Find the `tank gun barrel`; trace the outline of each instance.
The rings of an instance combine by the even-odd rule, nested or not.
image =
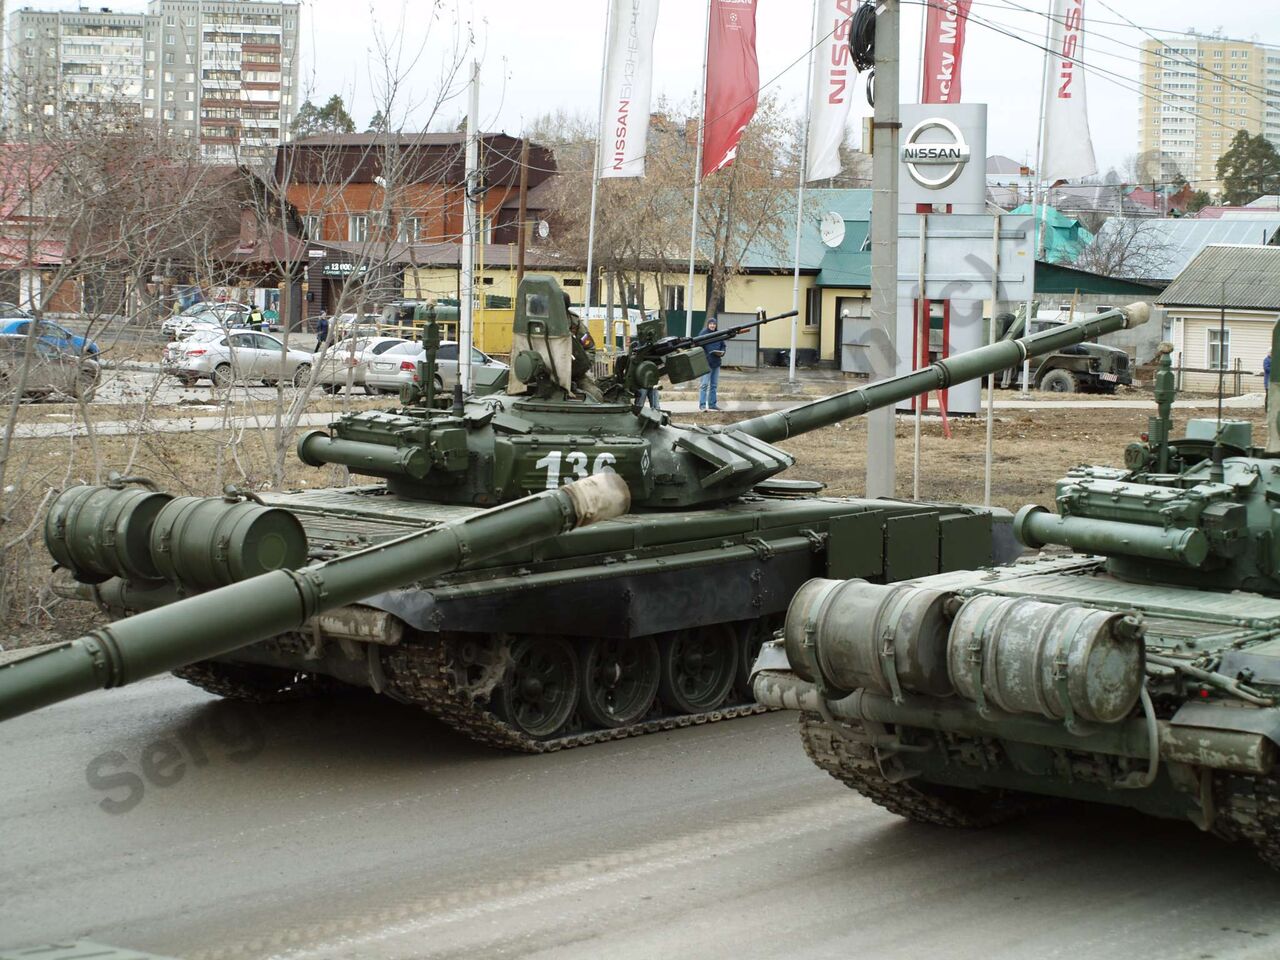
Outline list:
[[[1097,336],[1140,325],[1148,319],[1151,310],[1147,303],[1137,303],[1100,314],[1087,320],[1067,324],[1020,339],[1001,341],[941,360],[929,366],[832,396],[729,425],[721,429],[742,432],[769,443],[814,430],[933,391],[992,374],[1021,364],[1024,359],[1054,352]]]
[[[607,472],[448,523],[297,570],[278,569],[119,621],[76,639],[0,667],[0,721],[96,689],[123,685],[299,628],[316,615],[383,591],[450,572],[467,563],[499,555],[626,512],[631,502],[627,485],[618,474]]]

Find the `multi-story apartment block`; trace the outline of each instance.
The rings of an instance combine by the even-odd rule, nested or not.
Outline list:
[[[1263,134],[1280,148],[1280,49],[1234,40],[1195,34],[1142,43],[1138,145],[1140,161],[1146,166],[1143,176],[1167,181],[1181,174],[1197,188],[1217,192],[1222,186],[1216,179],[1216,163],[1240,129],[1252,135]]]
[[[298,3],[247,0],[150,0],[146,13],[123,13],[104,8],[54,12],[19,9],[10,16],[7,55],[9,74],[7,116],[18,135],[48,123],[65,124],[110,113],[154,121],[172,134],[198,143],[202,156],[212,161],[270,161],[278,144],[286,139],[298,105]]]

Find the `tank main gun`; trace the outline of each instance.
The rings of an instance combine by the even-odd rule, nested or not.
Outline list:
[[[929,366],[832,396],[723,427],[722,431],[743,433],[768,443],[814,430],[931,392],[990,375],[1019,364],[1026,358],[1056,351],[1091,338],[1146,323],[1151,309],[1144,303],[1137,303],[1019,339],[1003,340],[941,360]]]
[[[96,689],[120,686],[303,628],[315,616],[381,592],[423,580],[625,513],[631,500],[627,487],[615,473],[603,474],[293,571],[279,565],[291,558],[296,519],[285,510],[245,504],[228,504],[216,498],[157,501],[167,495],[116,487],[72,488],[50,510],[50,525],[63,525],[66,543],[91,546],[62,556],[77,579],[92,583],[113,575],[168,573],[185,587],[199,589],[211,584],[190,571],[206,571],[228,552],[246,551],[257,568],[273,559],[277,568],[233,583],[234,574],[220,578],[225,585],[119,621],[76,639],[0,666],[0,721]],[[210,504],[214,518],[224,520],[225,533],[200,522],[180,522]],[[113,549],[94,550],[87,526],[110,530]],[[176,553],[187,560],[176,569],[163,558]],[[247,524],[257,531],[235,540]]]
[[[327,431],[314,431],[299,438],[299,458],[308,465],[343,464],[355,473],[385,479],[390,492],[406,498],[484,507],[608,469],[627,480],[635,509],[674,510],[728,502],[793,465],[793,457],[771,443],[923,394],[1001,371],[1022,360],[1146,321],[1150,307],[1139,303],[1017,340],[1004,341],[949,358],[926,368],[774,413],[726,425],[675,423],[670,414],[634,404],[634,391],[653,384],[662,371],[671,379],[692,378],[707,366],[698,338],[662,338],[660,321],[650,321],[632,355],[608,378],[573,393],[581,367],[580,335],[557,283],[549,276],[527,275],[519,287],[513,333],[511,382],[506,393],[456,398],[448,411],[413,403],[396,411],[363,411],[338,418]],[[762,318],[716,333],[716,340],[769,320]]]

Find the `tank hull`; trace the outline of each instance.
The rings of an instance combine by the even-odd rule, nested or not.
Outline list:
[[[751,697],[748,670],[761,643],[777,627],[798,587],[815,576],[862,576],[886,582],[1008,561],[1017,553],[1008,513],[962,506],[762,493],[714,509],[621,516],[412,587],[377,593],[292,632],[177,671],[178,675],[218,694],[256,698],[323,691],[317,679],[364,687],[419,705],[475,739],[507,749],[540,752],[744,715],[764,710]],[[287,509],[302,523],[313,559],[327,558],[479,512],[472,508],[401,499],[378,485],[263,495],[264,503]],[[550,645],[575,661],[580,703],[558,729],[535,733],[500,702],[522,645]],[[699,676],[669,679],[641,712],[643,691],[628,714],[593,718],[583,704],[594,688],[591,668],[596,647],[651,643],[664,677],[685,665],[675,650],[694,645]],[[172,601],[168,594],[123,590],[110,583],[76,590],[115,617]]]
[[[897,696],[863,688],[834,700],[808,667],[793,668],[781,641],[765,645],[754,668],[754,689],[761,703],[800,711],[802,739],[817,766],[884,807],[909,819],[955,826],[981,826],[1003,820],[1049,798],[1125,806],[1154,816],[1189,820],[1204,829],[1252,844],[1269,863],[1280,867],[1280,783],[1275,762],[1280,745],[1280,709],[1271,693],[1280,676],[1280,599],[1254,594],[1189,590],[1176,586],[1127,582],[1108,575],[1102,558],[1071,556],[1025,563],[996,572],[950,573],[921,578],[913,585],[951,595],[954,616],[948,637],[952,680],[971,668],[990,685],[1025,674],[1009,647],[1000,651],[1006,661],[982,660],[982,645],[995,642],[1002,627],[990,616],[978,641],[973,630],[963,636],[965,613],[998,603],[1055,604],[1060,610],[1141,617],[1143,635],[1128,643],[1145,661],[1144,702],[1111,722],[1089,722],[1030,705],[1011,712],[958,683],[954,694],[940,698],[902,689]],[[1065,690],[1075,665],[1059,663]],[[1043,661],[1044,653],[1025,653],[1021,659]],[[820,653],[824,640],[820,626],[815,643]]]

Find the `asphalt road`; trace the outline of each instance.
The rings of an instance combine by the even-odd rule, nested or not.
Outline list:
[[[184,958],[706,958],[1178,958],[1275,957],[1280,951],[1280,879],[1239,848],[1227,847],[1187,826],[1092,809],[1059,810],[989,832],[950,831],[901,822],[815,770],[803,755],[791,716],[775,714],[540,757],[500,755],[471,744],[410,709],[366,698],[254,708],[218,702],[168,677],[66,704],[0,725],[0,946],[14,947],[72,936]]]

